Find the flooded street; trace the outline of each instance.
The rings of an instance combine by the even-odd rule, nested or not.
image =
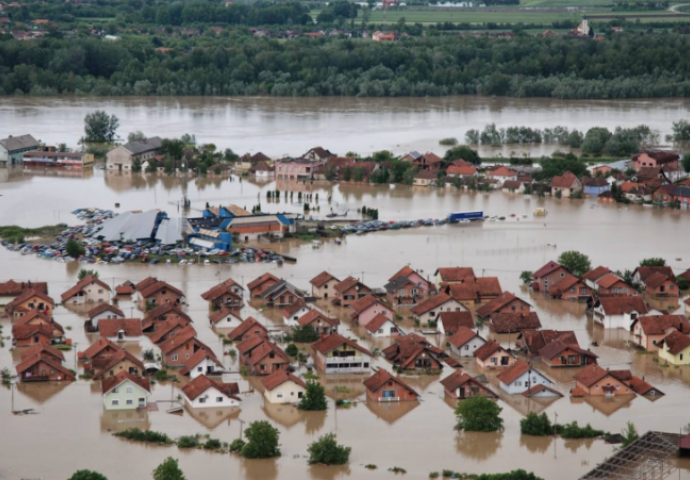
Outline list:
[[[558,125],[583,131],[595,126],[602,126],[614,130],[616,126],[631,127],[643,124],[660,131],[662,138],[670,132],[673,121],[689,117],[690,99],[616,100],[567,101],[552,99],[485,98],[468,96],[435,98],[316,98],[240,97],[125,98],[81,97],[73,98],[5,97],[0,105],[0,132],[16,135],[30,133],[47,144],[65,143],[74,148],[83,134],[85,115],[97,109],[116,115],[120,121],[119,135],[125,139],[128,133],[139,130],[149,136],[178,137],[185,133],[196,134],[199,143],[214,143],[219,149],[231,148],[238,153],[262,151],[270,156],[299,155],[318,144],[342,156],[349,151],[365,154],[380,150],[390,150],[397,154],[412,150],[442,152],[439,140],[454,136],[462,142],[468,129],[483,129],[488,123],[496,123],[497,127],[524,126],[541,129]],[[548,154],[559,146],[510,146],[498,151],[489,148],[484,153],[491,154],[528,151],[535,155]]]
[[[574,249],[590,255],[593,266],[602,264],[614,269],[633,269],[642,257],[663,256],[677,273],[690,267],[690,212],[600,204],[593,200],[558,200],[503,193],[462,193],[454,189],[396,186],[288,185],[222,178],[185,179],[173,177],[108,174],[100,170],[83,175],[45,176],[13,169],[0,171],[0,225],[36,226],[78,222],[69,212],[81,207],[112,208],[119,201],[122,210],[159,208],[177,216],[177,202],[186,194],[198,210],[206,204],[235,204],[250,208],[260,201],[264,212],[301,211],[301,205],[283,201],[266,203],[266,190],[300,190],[319,194],[322,218],[332,209],[350,208],[353,219],[359,206],[376,207],[382,220],[441,218],[454,211],[482,210],[488,215],[528,214],[528,218],[461,226],[449,225],[348,236],[341,246],[326,241],[318,250],[294,240],[265,245],[297,258],[297,264],[250,264],[194,266],[128,264],[92,266],[110,286],[154,275],[183,290],[200,339],[212,348],[230,371],[240,368],[223,351],[222,341],[208,323],[208,306],[199,295],[229,276],[244,285],[267,271],[309,290],[309,280],[325,269],[340,278],[356,274],[370,287],[381,287],[402,265],[409,264],[430,277],[439,266],[472,266],[478,276],[497,276],[503,289],[521,295],[537,309],[544,328],[574,330],[582,347],[595,343],[600,365],[617,369],[631,369],[667,395],[652,401],[644,397],[568,398],[574,370],[555,370],[538,363],[536,367],[555,381],[564,398],[547,400],[506,395],[498,386],[495,372],[481,372],[471,358],[461,361],[470,375],[485,373],[499,396],[506,430],[501,433],[456,433],[452,402],[446,399],[439,381],[450,373],[449,367],[439,376],[403,377],[423,397],[421,402],[378,404],[365,400],[361,374],[320,376],[330,398],[328,412],[299,412],[295,407],[264,404],[259,379],[242,380],[239,374],[224,374],[223,381],[238,381],[244,394],[241,409],[186,410],[181,417],[165,413],[185,382],[155,384],[150,400],[158,402],[158,412],[104,412],[99,382],[17,384],[15,392],[0,386],[0,479],[64,479],[80,468],[95,469],[112,479],[145,478],[167,455],[176,457],[189,480],[229,477],[259,480],[396,478],[387,468],[397,466],[408,470],[404,478],[423,479],[431,472],[446,469],[471,473],[500,472],[523,468],[547,480],[576,479],[616,451],[601,440],[569,440],[520,436],[519,422],[528,411],[543,412],[560,423],[575,421],[618,434],[632,420],[640,433],[649,430],[676,432],[689,422],[690,367],[660,367],[650,355],[641,355],[626,347],[627,333],[594,326],[583,304],[563,302],[526,291],[518,278],[522,270],[535,270],[564,251]],[[243,460],[236,456],[131,443],[112,436],[111,432],[136,427],[164,432],[172,437],[202,433],[229,442],[239,437],[241,423],[267,419],[280,430],[282,457],[274,460]],[[0,249],[0,280],[45,280],[54,299],[74,284],[80,265],[57,263]],[[348,467],[307,466],[307,445],[329,431],[337,433],[339,442],[353,448]],[[82,350],[99,337],[84,332],[84,313],[60,306],[54,318],[69,330],[66,334]],[[348,319],[349,310],[318,304],[343,319],[342,334],[361,338],[363,346],[387,347],[389,339],[372,341]],[[0,368],[18,363],[19,353],[7,338],[0,352]],[[257,311],[256,305],[247,307],[241,316],[253,315],[268,324],[281,322],[279,311]],[[335,388],[345,386],[350,391],[339,395],[360,401],[347,409],[334,409]],[[138,356],[152,344],[144,336],[140,342],[126,342],[126,348]],[[690,463],[684,460],[672,478],[690,479]],[[119,304],[127,315],[142,316],[133,304]],[[541,219],[531,216],[535,207],[546,207],[550,215]],[[34,408],[38,415],[13,416],[11,410]],[[516,334],[495,337],[506,346],[515,342]],[[2,318],[3,336],[11,335],[11,320]],[[66,352],[66,366],[74,367],[74,352]],[[428,337],[438,346],[446,345],[440,335]],[[401,323],[406,333],[414,329],[411,319]],[[388,362],[379,357],[374,364],[391,370]],[[143,116],[143,106],[129,106]],[[365,470],[367,463],[379,466],[376,470]],[[285,149],[303,150],[306,144]],[[662,308],[678,306],[665,301]]]

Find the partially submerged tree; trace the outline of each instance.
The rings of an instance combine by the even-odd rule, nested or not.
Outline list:
[[[660,257],[651,257],[641,260],[639,264],[640,267],[657,267],[666,266],[666,260]]]
[[[591,263],[588,256],[576,251],[565,251],[558,258],[558,263],[563,267],[574,275],[580,277],[591,269]]]
[[[100,473],[94,471],[83,469],[85,470],[79,470],[74,473],[68,480],[109,480],[105,476]]]
[[[305,393],[298,406],[298,409],[310,411],[320,411],[327,410],[327,403],[324,386],[315,381],[311,380],[307,382],[307,387]]]
[[[336,435],[332,433],[328,433],[309,445],[308,450],[310,455],[309,460],[309,464],[314,464],[318,463],[328,465],[342,465],[348,463],[351,448],[340,445],[336,442]]]
[[[458,421],[456,426],[457,430],[487,432],[503,430],[503,421],[500,415],[502,408],[495,402],[482,395],[478,395],[464,400],[457,405],[455,411]]]
[[[109,115],[104,111],[96,111],[86,115],[84,120],[85,128],[85,142],[98,143],[111,142],[115,139],[116,131],[119,127],[119,119],[114,115]]]
[[[622,446],[625,447],[629,446],[632,443],[639,438],[639,435],[634,424],[632,422],[628,421],[624,430],[621,432],[623,436]]]
[[[246,458],[255,459],[276,457],[281,456],[279,440],[279,433],[277,429],[271,426],[270,422],[264,421],[256,421],[251,423],[249,427],[244,432],[247,439],[247,442],[242,449],[242,455]]]
[[[184,474],[178,465],[178,460],[171,457],[169,457],[155,469],[153,473],[153,480],[186,480]]]

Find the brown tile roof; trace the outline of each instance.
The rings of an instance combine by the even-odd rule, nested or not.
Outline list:
[[[450,312],[442,312],[438,315],[440,323],[443,325],[445,332],[456,332],[461,327],[465,327],[472,330],[475,326],[471,311],[452,311]]]
[[[608,289],[617,283],[623,281],[618,276],[612,273],[609,273],[600,278],[595,282],[599,287],[603,288]]]
[[[484,318],[491,316],[493,313],[502,308],[516,299],[527,305],[530,305],[522,299],[520,299],[510,292],[506,291],[497,297],[481,307],[476,310],[476,313],[480,316]]]
[[[344,344],[349,346],[367,355],[372,356],[371,352],[354,341],[344,337],[338,333],[334,333],[312,344],[312,349],[317,352],[324,354],[324,355],[336,348]]]
[[[392,375],[387,371],[383,369],[378,369],[372,376],[365,380],[363,382],[364,387],[371,392],[375,392],[384,385],[389,382],[394,382],[398,384],[402,387],[412,392],[419,397],[420,395],[413,389],[400,379]]]
[[[582,282],[572,274],[568,273],[557,282],[549,285],[547,293],[552,296],[560,296],[567,292],[570,288]]]
[[[155,344],[159,343],[162,339],[165,336],[171,332],[176,328],[180,327],[184,328],[189,324],[185,320],[177,319],[165,320],[167,321],[159,323],[159,328],[151,335],[150,340]]]
[[[279,279],[270,273],[265,273],[259,277],[248,284],[247,286],[249,290],[252,290],[267,281],[272,280],[278,283]]]
[[[140,336],[143,334],[142,329],[142,323],[140,319],[132,318],[115,318],[111,319],[103,319],[98,322],[98,329],[102,337],[116,337],[120,330],[124,331],[125,336],[132,337]]]
[[[541,323],[537,312],[522,313],[516,312],[509,312],[507,313],[496,313],[492,314],[489,326],[491,329],[498,333],[504,333],[517,332],[523,330],[531,330],[541,328]]]
[[[476,281],[479,287],[479,292],[482,297],[489,296],[497,296],[502,293],[502,289],[499,281],[497,277],[478,277]]]
[[[12,331],[12,335],[14,339],[19,340],[23,340],[29,338],[37,334],[41,334],[45,336],[49,339],[53,339],[53,329],[50,325],[42,324],[36,325],[13,325]]]
[[[6,305],[5,308],[7,312],[11,312],[18,306],[22,303],[30,299],[35,296],[54,307],[54,302],[52,298],[45,294],[33,289],[30,290],[27,290]]]
[[[298,377],[291,374],[284,370],[280,369],[267,376],[263,377],[261,381],[266,390],[270,391],[288,381],[292,381],[299,386],[306,389],[306,384],[303,380]]]
[[[450,165],[447,169],[447,175],[452,175],[469,176],[476,175],[477,171],[476,167],[470,166],[464,166]]]
[[[689,281],[690,281],[690,269],[687,270],[677,276],[683,278]]]
[[[118,345],[106,338],[99,338],[98,340],[82,352],[83,357],[90,360],[98,356],[100,352],[109,346],[117,351],[122,350],[122,348]]]
[[[90,276],[92,275],[87,275],[75,285],[61,295],[61,298],[63,302],[76,295],[87,286],[95,283],[108,291],[112,291],[111,290],[110,286],[96,277]]]
[[[326,271],[322,272],[312,279],[310,281],[311,284],[316,287],[320,287],[327,282],[332,279],[333,279],[337,281],[339,280],[337,278]]]
[[[690,321],[683,315],[652,315],[650,316],[641,316],[635,321],[639,321],[641,327],[646,335],[660,335],[665,333],[668,329],[673,328],[681,333],[690,334]]]
[[[21,374],[37,363],[41,361],[48,365],[55,370],[60,372],[64,375],[66,380],[74,380],[75,378],[73,373],[59,362],[46,356],[43,356],[37,353],[32,356],[27,358],[16,365],[16,369],[17,373]]]
[[[119,385],[128,380],[151,394],[150,382],[149,379],[136,377],[125,370],[118,372],[114,377],[108,377],[103,379],[101,384],[102,390],[102,394],[106,394]]]
[[[573,331],[543,330],[523,330],[521,334],[521,339],[523,344],[532,355],[537,355],[540,349],[552,341],[559,340],[565,344],[579,346],[577,339]]]
[[[205,300],[209,301],[214,300],[224,295],[228,294],[236,299],[241,301],[242,297],[233,291],[233,286],[237,285],[233,280],[229,279],[222,283],[213,287],[200,295]]]
[[[593,358],[598,358],[598,356],[591,351],[583,349],[576,345],[567,344],[559,340],[555,340],[550,342],[540,349],[539,354],[542,358],[549,360],[554,358],[566,349],[572,350],[582,355]]]
[[[643,282],[646,282],[647,278],[656,273],[661,273],[665,275],[670,278],[674,278],[674,274],[672,268],[668,266],[643,266],[636,269],[634,273],[638,273]]]
[[[578,382],[582,383],[585,387],[589,387],[609,375],[609,371],[597,365],[589,365],[584,368],[580,371],[574,375],[574,379]]]
[[[428,298],[418,305],[411,309],[411,313],[415,315],[421,315],[434,309],[452,300],[450,296],[444,293],[440,293],[436,295]]]
[[[0,296],[18,296],[28,290],[32,290],[47,295],[48,289],[46,282],[33,282],[29,281],[25,282],[17,282],[13,280],[8,280],[10,281],[0,283]]]
[[[375,315],[370,322],[365,325],[365,329],[366,329],[370,332],[374,333],[384,325],[387,321],[393,322],[389,318],[384,315],[380,313]]]
[[[64,333],[64,329],[59,323],[55,321],[53,317],[46,314],[37,310],[31,310],[18,320],[13,326],[24,325],[29,325],[34,320],[38,318],[40,321],[39,323],[48,325],[52,326],[53,329],[58,330]]]
[[[599,279],[606,275],[606,274],[611,273],[609,267],[599,266],[585,273],[582,278],[583,281],[588,281],[595,282]]]
[[[127,360],[134,364],[143,372],[144,366],[140,360],[130,353],[123,349],[121,349],[111,357],[107,363],[104,362],[103,366],[100,371],[93,376],[94,379],[98,379],[102,376],[121,361]]]
[[[165,303],[158,306],[147,312],[147,313],[142,323],[143,323],[145,329],[150,327],[158,318],[164,315],[172,314],[176,315],[185,319],[191,323],[192,321],[191,317],[185,313],[177,306],[171,303]]]
[[[144,289],[139,291],[143,298],[147,298],[154,294],[163,289],[167,289],[181,298],[185,296],[182,291],[163,281],[158,281],[152,284],[151,284]]]
[[[107,303],[102,303],[87,312],[87,316],[91,319],[96,316],[107,311],[111,312],[124,318],[124,313],[118,308],[114,306]]]
[[[377,302],[390,308],[391,308],[386,302],[373,296],[372,294],[368,294],[362,298],[357,300],[350,305],[350,307],[356,314],[361,313],[373,305]]]
[[[480,336],[476,332],[465,326],[460,326],[457,330],[447,341],[454,347],[459,348],[466,344],[474,338]]]
[[[515,363],[506,369],[500,374],[496,378],[506,385],[509,385],[513,382],[518,378],[531,369],[531,365],[522,359],[518,359]]]
[[[196,331],[192,325],[189,325],[180,331],[174,336],[169,338],[165,341],[159,346],[163,354],[166,354],[173,351],[183,345],[190,340],[196,337]]]
[[[456,282],[461,282],[469,280],[474,280],[476,277],[473,268],[469,267],[445,267],[443,268],[438,268],[435,273],[435,275],[440,275],[441,283]]]
[[[252,335],[236,345],[235,349],[236,348],[240,355],[244,355],[250,352],[258,347],[263,343],[268,341],[268,339],[257,335]]]
[[[508,177],[517,176],[517,172],[511,169],[504,166],[500,166],[489,173],[490,176]]]
[[[528,398],[529,398],[543,392],[550,392],[559,397],[563,397],[563,394],[553,388],[547,386],[542,384],[536,384],[526,391],[521,394]]]
[[[154,283],[158,282],[157,278],[149,276],[136,284],[134,288],[138,291],[141,291]]]
[[[577,181],[577,177],[570,171],[566,171],[562,176],[555,176],[550,184],[551,187],[564,188],[571,188],[572,184]]]
[[[221,368],[223,368],[223,363],[215,356],[213,352],[205,348],[201,348],[196,352],[185,362],[185,366],[181,369],[180,374],[183,375],[187,375],[201,362],[206,359],[212,360],[215,364]]]
[[[345,279],[334,286],[334,289],[338,292],[343,293],[361,283],[358,279],[352,276],[350,276]],[[368,287],[364,286],[366,287],[368,291]]]
[[[477,380],[469,375],[465,373],[461,370],[456,370],[450,375],[444,379],[440,382],[444,387],[447,390],[452,392],[461,386],[469,382],[478,384],[488,395],[486,396],[492,397],[496,397],[496,394],[487,386],[483,385]]]
[[[316,320],[320,319],[324,322],[334,326],[340,325],[340,320],[335,317],[330,317],[314,309],[312,309],[300,317],[297,321],[299,325],[303,327],[310,324]]]
[[[231,315],[242,321],[240,314],[240,309],[232,309],[224,305],[220,310],[212,313],[209,318],[211,323],[215,325],[216,324],[229,315]]]
[[[635,311],[641,314],[645,314],[648,313],[648,309],[642,297],[638,296],[632,297],[600,297],[599,301],[606,315],[621,315],[625,313],[630,313]]]
[[[480,359],[480,360],[484,360],[488,358],[496,352],[501,350],[506,351],[500,345],[492,340],[490,340],[480,347],[474,352],[474,356]]]
[[[453,298],[459,301],[478,301],[487,296],[498,296],[503,292],[497,277],[479,277],[475,281],[469,280],[459,283],[453,283],[447,286],[447,293]]]
[[[132,282],[128,281],[127,281],[122,284],[115,287],[115,291],[116,295],[126,296],[128,295],[132,295],[136,289],[136,287]]]
[[[668,349],[669,353],[673,355],[677,355],[689,346],[690,346],[690,338],[688,335],[681,333],[677,331],[673,331],[664,338],[661,343],[665,344]]]
[[[253,317],[248,317],[237,327],[229,334],[227,336],[228,339],[233,340],[243,335],[250,330],[254,330],[259,329],[267,336],[267,329],[262,325]]]
[[[404,277],[406,278],[410,276],[411,274],[416,273],[410,266],[407,265],[403,267],[387,280],[390,282],[400,277]]]
[[[643,153],[650,157],[656,160],[657,163],[671,163],[679,159],[679,155],[673,152],[667,151],[654,151],[648,150],[634,156],[632,159],[636,161]]]
[[[266,340],[257,347],[253,352],[251,356],[248,360],[252,366],[258,363],[269,354],[273,353],[282,358],[284,362],[289,364],[290,360],[289,356],[279,347],[270,341]]]
[[[644,380],[644,378],[640,378],[635,376],[631,376],[633,377],[627,382],[630,387],[638,394],[644,396],[651,392],[653,390],[655,391],[655,395],[665,395],[665,394]]]
[[[662,285],[666,282],[670,280],[675,284],[675,281],[670,278],[662,273],[657,272],[649,276],[645,281],[645,286],[651,289],[655,289]]]
[[[533,279],[538,279],[551,273],[562,267],[558,262],[550,261],[532,274]]]
[[[214,388],[224,394],[228,397],[240,401],[239,395],[239,387],[237,383],[222,383],[214,381],[204,375],[200,375],[191,381],[181,389],[182,391],[189,400],[194,400],[210,388]]]
[[[42,355],[47,355],[52,357],[56,359],[56,361],[61,362],[65,360],[64,354],[59,350],[46,343],[41,343],[29,347],[22,351],[19,358],[23,361],[37,354]]]
[[[282,312],[283,317],[287,318],[291,317],[303,308],[308,308],[306,304],[303,300],[298,298],[296,302],[284,308]]]

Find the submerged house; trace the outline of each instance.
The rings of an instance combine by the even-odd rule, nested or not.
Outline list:
[[[110,297],[111,289],[109,285],[96,277],[87,275],[75,285],[61,295],[62,304],[81,305],[88,303],[106,303],[110,301]]]
[[[475,378],[460,370],[457,370],[440,382],[444,388],[445,395],[454,399],[462,400],[476,396],[484,396],[493,399],[498,399],[497,395],[487,386],[480,382]]]
[[[260,380],[264,388],[264,397],[269,403],[282,404],[297,403],[303,398],[307,387],[305,382],[298,377],[284,370],[278,370]]]
[[[485,368],[508,367],[514,364],[516,360],[514,356],[498,344],[492,340],[490,340],[473,352],[479,367]]]
[[[333,298],[335,295],[334,289],[335,285],[339,284],[340,280],[336,277],[325,271],[324,271],[309,281],[312,286],[312,296],[316,298],[325,298],[323,299]]]
[[[234,407],[240,406],[241,402],[239,395],[239,387],[237,383],[224,383],[213,381],[204,375],[200,375],[182,387],[182,392],[188,405],[192,408]]]
[[[16,367],[17,374],[22,382],[47,381],[75,381],[75,375],[68,369],[62,366],[61,362],[50,356],[44,355],[40,353],[36,353],[31,356],[21,361]]]
[[[476,351],[486,343],[486,340],[475,331],[463,326],[462,326],[446,341],[450,344],[450,348],[453,353],[462,357],[473,357]]]
[[[649,310],[643,298],[639,296],[628,297],[600,297],[595,302],[593,308],[594,319],[606,328],[612,329],[619,328],[627,330],[631,328],[632,324],[639,316],[648,314]]]
[[[400,379],[392,375],[387,371],[383,369],[379,369],[374,375],[364,381],[363,383],[366,390],[367,398],[379,402],[392,402],[418,400],[420,396],[417,392]]]
[[[335,297],[342,306],[346,307],[363,298],[372,292],[372,290],[358,279],[351,276],[334,285]]]
[[[371,352],[357,343],[337,333],[325,337],[311,345],[314,353],[314,363],[317,368],[325,373],[363,373],[369,371],[372,358]]]
[[[393,344],[382,351],[384,356],[401,370],[432,371],[440,371],[443,367],[442,359],[448,356],[444,351],[439,348],[434,346],[424,338],[414,333],[395,338]]]
[[[151,391],[149,379],[136,377],[130,374],[126,371],[121,371],[115,376],[102,379],[102,392],[104,407],[107,410],[128,410],[146,407]]]
[[[529,390],[536,385],[542,385],[551,388],[555,387],[555,383],[528,363],[520,359],[511,366],[498,375],[499,384],[502,389],[510,394],[521,394]]]

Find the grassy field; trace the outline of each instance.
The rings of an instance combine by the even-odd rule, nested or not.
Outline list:
[[[468,11],[460,9],[453,10],[432,8],[425,9],[411,8],[409,9],[390,10],[386,12],[386,23],[393,24],[404,17],[407,23],[419,23],[427,25],[444,22],[482,24],[491,22],[498,23],[550,24],[555,21],[561,21],[565,20],[578,21],[582,19],[583,12],[550,11],[536,11],[494,8],[491,12],[487,10],[477,11]],[[371,13],[370,22],[377,23],[382,23],[384,19],[384,12],[379,9]],[[642,18],[641,22],[657,22],[664,21],[664,18]],[[623,12],[628,16],[664,12]],[[682,22],[690,22],[690,16],[673,18],[673,21]],[[599,13],[604,15],[612,13],[603,10],[593,11],[587,15]],[[597,19],[589,19],[594,23]],[[610,21],[610,19],[605,19],[601,21]]]

